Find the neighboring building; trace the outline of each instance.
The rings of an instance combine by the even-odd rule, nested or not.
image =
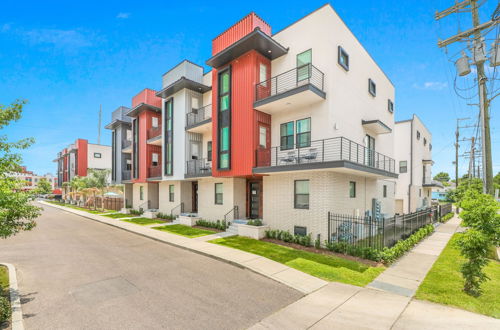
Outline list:
[[[120,184],[124,181],[130,181],[131,179],[132,157],[131,159],[132,151],[132,133],[131,118],[126,115],[130,110],[128,107],[121,106],[112,112],[112,121],[105,128],[112,130],[111,146],[112,150],[111,158],[112,164],[111,182],[114,184]]]
[[[19,172],[10,173],[9,176],[18,178],[20,180],[25,182],[23,190],[32,190],[37,188],[39,183],[41,179],[46,179],[51,185],[53,190],[55,190],[57,186],[57,177],[53,176],[52,174],[48,173],[44,175],[39,175],[27,170],[25,166],[23,166],[21,171]]]
[[[398,168],[399,177],[397,181],[395,207],[395,212],[399,214],[413,212],[419,209],[431,206],[432,193],[433,188],[443,187],[441,183],[432,179],[432,135],[421,120],[415,114],[411,119],[396,122],[394,135],[396,160]]]
[[[136,208],[158,209],[162,212],[193,212],[208,220],[224,219],[224,215],[240,218],[261,218],[272,227],[293,232],[318,234],[327,239],[327,213],[393,215],[394,211],[395,180],[398,176],[394,156],[394,86],[329,4],[272,35],[271,26],[253,12],[212,40],[212,57],[206,62],[214,69],[206,74],[200,66],[185,60],[163,75],[162,91],[156,92],[146,89],[134,97],[129,115],[132,119],[132,180],[124,182],[128,204]]]
[[[77,139],[74,144],[69,146],[58,153],[57,157],[54,161],[57,165],[58,184],[60,188],[64,182],[69,182],[74,176],[86,177],[89,169],[107,169],[111,170],[112,165],[111,158],[111,148],[110,146],[88,143],[88,141],[84,139]]]

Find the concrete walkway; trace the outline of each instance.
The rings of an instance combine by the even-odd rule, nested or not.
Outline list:
[[[439,226],[433,234],[419,244],[410,252],[386,270],[365,288],[333,282],[290,305],[254,325],[251,329],[400,329],[500,329],[500,320],[454,308],[441,305],[412,299],[418,287],[449,240],[458,227],[460,220],[456,217],[445,224]]]
[[[39,202],[43,205],[56,208],[109,225],[116,227],[159,241],[217,259],[227,262],[240,267],[248,269],[284,284],[305,294],[309,294],[329,284],[325,281],[282,264],[260,256],[239,250],[226,247],[206,242],[202,240],[193,239],[178,235],[153,229],[148,227],[122,221],[103,216],[95,215],[90,213],[41,201]],[[219,233],[215,233],[212,238],[224,237]]]

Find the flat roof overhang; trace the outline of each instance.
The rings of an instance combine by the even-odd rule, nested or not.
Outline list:
[[[251,50],[256,50],[264,56],[271,60],[273,60],[287,53],[288,49],[284,47],[272,38],[260,30],[260,28],[256,28],[256,29],[220,52],[216,54],[206,61],[206,64],[214,68],[219,68]]]
[[[172,95],[185,88],[201,93],[205,93],[211,90],[211,87],[198,82],[194,81],[182,76],[182,77],[168,86],[164,88],[160,91],[156,93],[156,96],[163,98],[166,98]]]
[[[104,127],[107,129],[108,129],[112,130],[116,128],[120,125],[125,124],[129,125],[132,123],[127,121],[117,119],[113,121]]]
[[[427,184],[423,184],[422,186],[426,188],[431,188],[435,187],[440,188],[444,188],[444,186],[441,182],[433,180],[432,182]]]
[[[423,159],[422,162],[423,164],[428,165],[433,165],[434,163],[434,161],[429,159]]]
[[[157,136],[149,139],[145,142],[148,144],[154,145],[161,146],[162,139],[162,135],[161,134]]]
[[[143,111],[150,110],[156,112],[160,112],[161,114],[161,108],[148,104],[144,103],[140,103],[135,107],[130,110],[126,115],[130,117],[135,117]]]
[[[381,121],[379,120],[362,120],[362,126],[376,133],[377,134],[384,134],[391,133],[392,129],[387,125]]]
[[[151,178],[147,178],[146,181],[151,182],[158,182],[162,181],[162,177],[149,177]]]
[[[311,163],[288,165],[273,166],[253,168],[253,174],[262,174],[283,173],[296,171],[319,170],[333,170],[338,172],[342,172],[360,175],[364,175],[372,177],[379,177],[398,178],[398,174],[379,169],[348,161],[342,160],[338,161],[318,162]]]
[[[267,97],[263,99],[254,102],[254,109],[270,114],[287,111],[292,111],[298,108],[304,107],[326,99],[326,93],[312,84],[308,83],[291,89],[281,93]]]

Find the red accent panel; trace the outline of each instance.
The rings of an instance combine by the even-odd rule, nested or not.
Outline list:
[[[160,124],[161,122],[161,114],[151,111],[145,111],[140,113],[138,117],[139,119],[139,139],[138,143],[139,147],[139,174],[137,179],[132,182],[143,183],[147,181],[147,177],[148,169],[151,165],[153,152],[159,153],[159,162],[161,165],[162,148],[159,146],[151,145],[147,144],[147,132],[152,126],[152,117],[157,117]]]
[[[215,177],[252,176],[252,169],[255,164],[255,156],[258,144],[258,125],[259,121],[265,124],[270,124],[271,120],[270,116],[253,109],[253,104],[255,97],[255,85],[258,80],[260,62],[270,65],[270,61],[256,51],[252,50],[243,55],[231,63],[232,83],[232,98],[231,159],[231,169],[224,171],[217,170],[217,134],[218,130],[217,119],[217,82],[218,84],[217,70],[214,69],[212,87],[212,104],[214,104],[212,117],[214,118],[214,127],[212,135],[213,146],[213,164],[212,175]]]
[[[143,103],[155,106],[161,108],[162,104],[162,100],[161,98],[156,96],[156,91],[148,88],[146,88],[132,98],[132,107],[134,107],[142,103]]]
[[[88,172],[88,141],[83,139],[79,139],[76,141],[77,153],[77,171],[76,175],[83,177],[87,176]]]
[[[212,40],[212,55],[215,55],[243,37],[252,32],[255,28],[259,27],[265,34],[271,35],[271,26],[268,24],[253,12],[252,12],[221,34]]]

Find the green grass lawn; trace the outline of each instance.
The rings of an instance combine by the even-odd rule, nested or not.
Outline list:
[[[161,224],[165,223],[165,221],[162,221],[157,219],[153,219],[141,217],[142,218],[125,219],[120,221],[123,221],[128,222],[140,225],[144,225]]]
[[[138,215],[132,214],[117,213],[114,213],[110,214],[104,214],[103,216],[115,219],[122,218],[128,218],[135,217]]]
[[[8,295],[9,284],[8,269],[5,267],[4,266],[0,266],[0,295],[5,294],[3,295]]]
[[[111,210],[93,210],[76,206],[76,205],[67,204],[55,201],[48,201],[48,203],[49,203],[66,207],[78,210],[83,211],[94,214],[99,214],[106,213],[115,212],[117,211]]]
[[[476,298],[468,295],[462,291],[463,287],[463,279],[460,270],[461,265],[465,260],[460,254],[458,249],[455,245],[456,240],[460,234],[455,234],[445,248],[420,286],[416,294],[416,298],[461,308],[472,312],[479,313],[498,318],[500,318],[500,263],[496,261],[491,261],[485,268],[485,273],[489,276],[490,280],[482,284],[483,294]]]
[[[216,233],[213,231],[200,229],[178,224],[174,225],[170,225],[161,227],[155,227],[154,229],[171,233],[187,237],[192,238],[209,235]]]
[[[360,286],[365,286],[381,273],[386,268],[382,267],[371,267],[362,263],[333,256],[314,253],[295,249],[271,243],[238,236],[221,238],[210,241],[212,243],[234,248],[259,255],[281,263],[301,271],[328,281],[333,281]]]

